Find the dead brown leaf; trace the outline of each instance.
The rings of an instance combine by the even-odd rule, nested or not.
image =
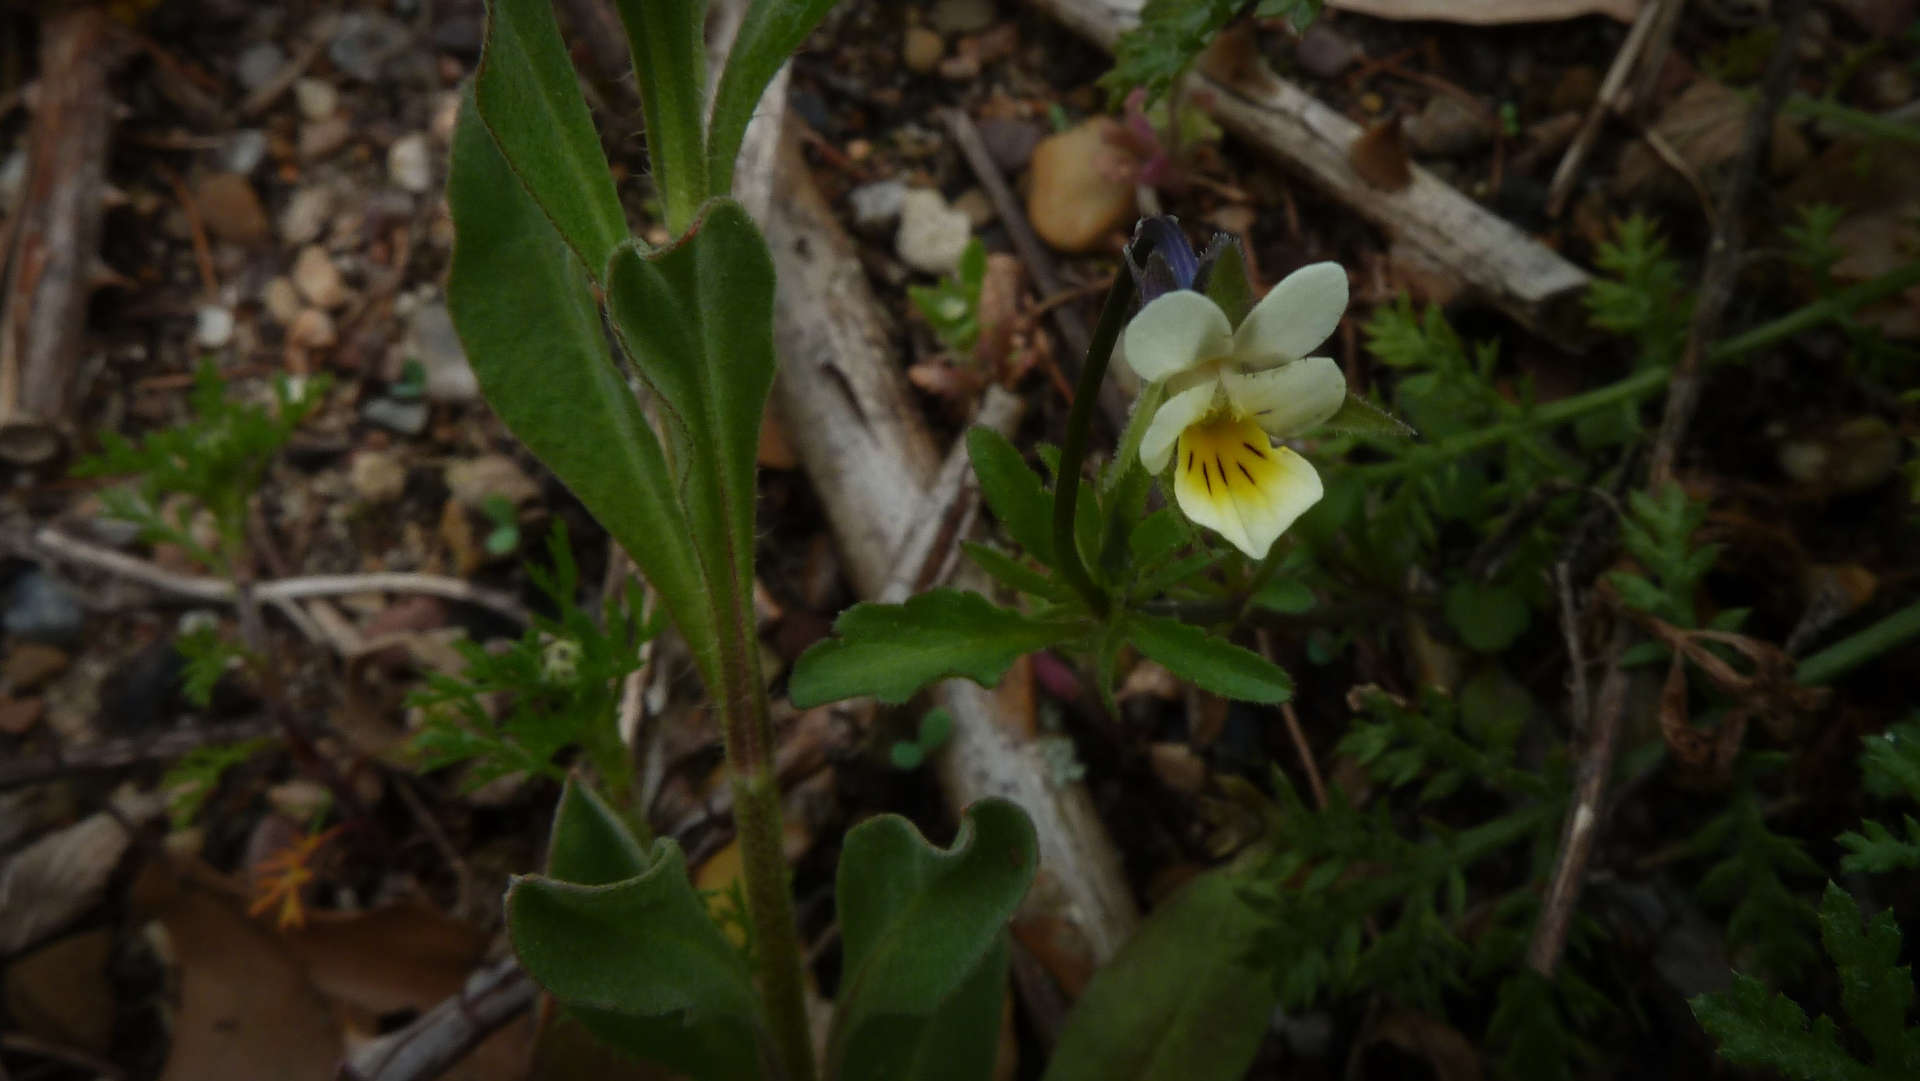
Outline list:
[[[301,964],[314,988],[329,998],[374,1015],[426,1009],[459,990],[468,975],[480,963],[489,938],[483,931],[418,903],[407,902],[361,912],[313,912],[305,927],[282,934],[287,951]]]
[[[1401,130],[1401,120],[1398,114],[1393,114],[1367,130],[1355,139],[1349,148],[1348,159],[1355,172],[1370,185],[1388,192],[1402,190],[1412,182],[1411,162]]]
[[[246,916],[233,898],[161,866],[149,869],[135,893],[150,901],[150,912],[165,927],[176,964],[178,1010],[162,1081],[253,1081],[269,1077],[284,1081],[331,1081],[342,1050],[342,1037],[326,1002],[307,981],[298,963],[269,929]]]
[[[1479,1053],[1471,1041],[1456,1029],[1440,1020],[1414,1010],[1398,1010],[1384,1015],[1363,1039],[1365,1045],[1384,1044],[1425,1064],[1436,1081],[1476,1081],[1483,1076]],[[1403,1074],[1362,1069],[1361,1077],[1397,1077]],[[1402,1062],[1395,1069],[1405,1069]]]
[[[95,1053],[106,1053],[112,1041],[116,1002],[106,971],[112,946],[111,933],[104,928],[65,937],[11,963],[5,974],[5,1005],[12,1024],[30,1034],[52,1042]]]

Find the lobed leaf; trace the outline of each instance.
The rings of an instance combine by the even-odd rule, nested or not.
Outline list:
[[[520,960],[527,972],[597,1036],[620,1049],[703,1081],[724,1081],[767,1076],[770,1057],[759,997],[747,964],[708,917],[704,904],[688,879],[679,846],[664,838],[647,855],[643,873],[604,885],[575,884],[544,877],[516,878],[506,897],[507,927]]]
[[[846,977],[828,1044],[828,1074],[840,1081],[886,1081],[906,1077],[931,1081],[984,1081],[992,1073],[1006,976],[1005,924],[1029,886],[1037,866],[1037,838],[1025,813],[1012,803],[990,798],[968,808],[952,848],[942,851],[928,844],[908,820],[893,814],[869,819],[847,834],[836,884]]]
[[[986,686],[995,686],[1018,656],[1070,640],[1083,630],[1079,622],[1033,617],[995,605],[977,593],[946,589],[920,594],[899,605],[862,603],[845,610],[834,624],[836,638],[815,644],[795,662],[789,685],[790,699],[802,708],[859,695],[871,695],[889,703],[901,703],[922,688],[942,678],[963,677]]]

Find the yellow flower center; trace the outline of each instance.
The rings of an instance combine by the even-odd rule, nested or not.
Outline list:
[[[1177,465],[1181,481],[1199,488],[1211,499],[1234,495],[1245,496],[1272,489],[1284,473],[1267,435],[1251,417],[1235,417],[1228,411],[1209,418],[1187,428],[1179,438]]]

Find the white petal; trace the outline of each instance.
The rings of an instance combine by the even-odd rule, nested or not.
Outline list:
[[[1233,342],[1232,329],[1225,315],[1212,300],[1193,290],[1179,290],[1162,295],[1149,303],[1127,324],[1124,337],[1124,355],[1128,364],[1146,381],[1157,381],[1190,368],[1202,360],[1227,355]]]
[[[1257,303],[1234,334],[1233,352],[1245,368],[1303,357],[1327,339],[1336,328],[1349,300],[1347,272],[1337,263],[1323,262],[1300,268],[1285,278]]]
[[[1344,402],[1348,385],[1337,363],[1327,357],[1310,357],[1278,367],[1249,374],[1227,371],[1221,377],[1231,404],[1239,415],[1252,417],[1268,435],[1284,439],[1307,431],[1332,417]]]
[[[1264,446],[1266,439],[1250,421],[1229,421],[1191,428],[1182,437],[1175,466],[1175,501],[1194,523],[1213,530],[1253,559],[1263,558],[1279,535],[1323,496],[1322,484],[1311,464],[1288,448]]]
[[[1174,394],[1163,403],[1155,414],[1141,440],[1140,453],[1143,466],[1152,474],[1158,474],[1165,466],[1175,444],[1184,430],[1203,418],[1214,405],[1221,386],[1217,380],[1209,379],[1192,387]]]

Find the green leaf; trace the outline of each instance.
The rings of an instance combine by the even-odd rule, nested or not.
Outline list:
[[[988,545],[972,542],[962,542],[963,551],[978,565],[997,580],[1014,589],[1038,597],[1059,601],[1067,601],[1073,597],[1071,589],[1020,561]]]
[[[745,14],[715,91],[708,142],[710,191],[716,194],[730,193],[735,164],[745,132],[767,84],[834,5],[835,0],[753,0]]]
[[[918,743],[907,741],[897,741],[891,745],[889,754],[892,765],[902,771],[911,771],[919,768],[925,759],[925,752]]]
[[[1208,691],[1230,698],[1265,704],[1276,704],[1291,699],[1292,683],[1286,672],[1265,658],[1172,617],[1132,615],[1127,618],[1127,637],[1141,653]]]
[[[1906,834],[1904,838],[1895,834],[1882,822],[1872,819],[1862,820],[1862,832],[1848,831],[1839,835],[1835,840],[1848,854],[1842,857],[1840,864],[1842,870],[1849,873],[1887,873],[1898,870],[1920,870],[1920,822],[1911,815],[1905,815],[1904,822]]]
[[[896,815],[877,816],[855,827],[846,837],[836,885],[846,978],[827,1046],[828,1075],[840,1081],[891,1081],[898,1078],[982,1081],[991,1075],[999,1025],[999,998],[1005,988],[1005,925],[1028,888],[1037,867],[1037,840],[1026,814],[1009,801],[988,798],[968,808],[953,846],[944,852],[928,844],[908,820]]]
[[[613,249],[630,235],[614,184],[549,0],[489,0],[487,32],[472,91],[482,119],[511,171],[494,179],[523,186],[597,282]]]
[[[966,433],[968,454],[984,498],[1008,534],[1030,555],[1049,566],[1054,565],[1051,525],[1051,499],[1040,479],[1006,437],[991,428],[976,425]]]
[[[620,815],[589,786],[569,777],[557,807],[550,838],[547,875],[555,881],[588,886],[610,885],[645,873],[653,861]]]
[[[1851,1022],[1871,1045],[1875,1064],[1883,1070],[1899,1069],[1903,1076],[1914,1076],[1920,1069],[1920,1044],[1907,1039],[1906,1020],[1915,992],[1910,968],[1894,965],[1900,953],[1902,937],[1891,910],[1883,910],[1865,923],[1852,896],[1830,881],[1827,886],[1820,913],[1822,939],[1841,976],[1842,1003]]]
[[[665,205],[666,226],[676,236],[687,227],[696,209],[708,194],[725,194],[725,188],[709,189],[704,126],[706,55],[704,36],[707,0],[618,0],[617,7],[626,31],[632,61],[642,101],[649,163]]]
[[[1277,577],[1270,580],[1253,599],[1253,603],[1261,608],[1283,614],[1296,615],[1309,611],[1317,604],[1317,599],[1311,588],[1298,578]]]
[[[1156,910],[1115,959],[1098,971],[1075,1007],[1042,1081],[1237,1081],[1246,1074],[1277,1002],[1269,977],[1244,963],[1260,919],[1239,895],[1240,880],[1224,870],[1199,875]]]
[[[1445,596],[1444,606],[1447,619],[1468,646],[1479,651],[1492,653],[1502,651],[1525,631],[1531,620],[1531,611],[1525,600],[1516,590],[1501,584],[1484,584],[1473,581],[1462,581],[1449,588]]]
[[[1083,630],[1079,622],[1041,619],[996,606],[977,593],[946,589],[921,594],[900,605],[860,603],[842,613],[835,623],[836,638],[817,643],[796,661],[789,685],[790,699],[802,708],[859,695],[871,695],[889,703],[902,703],[921,688],[942,678],[961,677],[990,687],[998,683],[1009,666],[1022,655],[1069,640]]]
[[[1769,1068],[1797,1081],[1870,1081],[1876,1074],[1853,1060],[1842,1047],[1836,1024],[1823,1015],[1809,1027],[1807,1015],[1788,997],[1770,992],[1762,982],[1746,974],[1735,973],[1732,990],[1696,996],[1689,1003],[1702,1028],[1718,1042],[1720,1055],[1734,1064]]]
[[[1232,326],[1237,327],[1243,322],[1258,300],[1248,279],[1244,252],[1239,238],[1229,236],[1214,254],[1214,260],[1208,268],[1203,292],[1218,305]]]
[[[518,877],[506,894],[507,926],[520,961],[529,974],[600,1038],[623,1050],[698,1079],[720,1081],[770,1076],[771,1057],[757,991],[745,960],[709,919],[704,904],[688,880],[680,848],[665,838],[654,845],[643,874],[605,885],[572,884],[543,877]]]
[[[1864,786],[1868,792],[1881,799],[1905,798],[1920,803],[1920,722],[1908,721],[1892,725],[1885,732],[1865,737],[1860,762]]]
[[[608,351],[602,322],[583,266],[513,175],[469,101],[464,103],[456,130],[448,195],[457,237],[447,292],[450,313],[485,396],[508,427],[574,494],[634,559],[687,639],[703,669],[710,669],[715,646],[710,610],[692,540],[659,443]]]
[[[608,306],[617,333],[640,373],[659,392],[687,432],[685,500],[700,549],[711,560],[728,560],[708,567],[714,589],[748,590],[752,575],[756,452],[761,420],[776,366],[772,343],[773,267],[763,239],[744,209],[730,200],[714,200],[678,243],[645,255],[629,244],[615,253],[609,273]]]
[[[1134,567],[1143,571],[1154,569],[1174,555],[1191,540],[1192,532],[1183,516],[1172,507],[1164,507],[1140,520],[1133,528],[1129,536],[1129,546]]]
[[[1349,393],[1336,413],[1321,425],[1322,429],[1338,433],[1399,440],[1414,438],[1418,435],[1412,427],[1364,398]]]

